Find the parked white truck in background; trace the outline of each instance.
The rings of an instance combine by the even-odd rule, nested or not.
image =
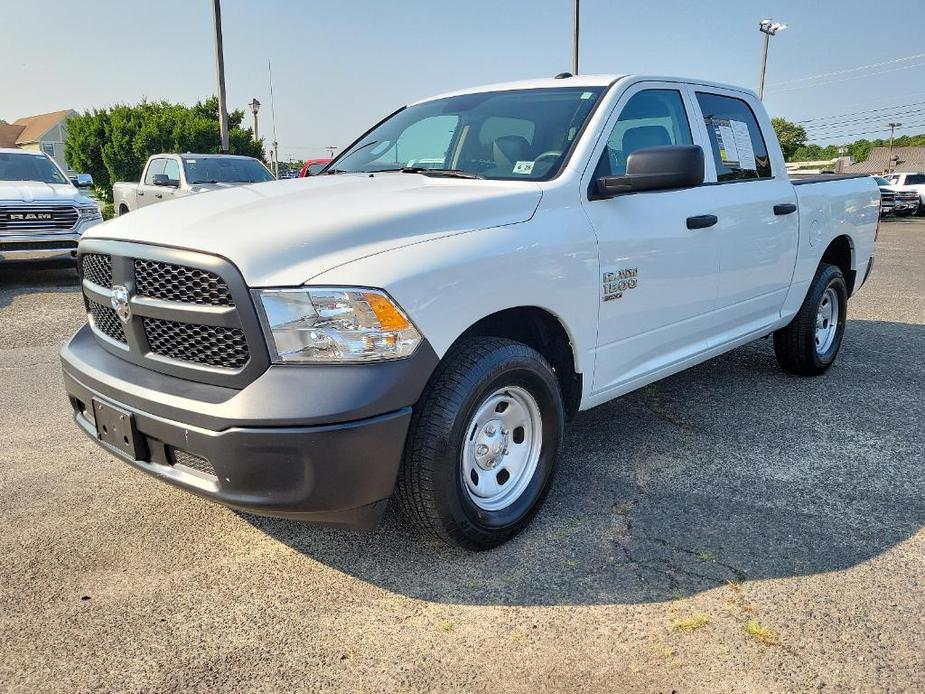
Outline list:
[[[531,520],[550,486],[567,419],[584,410],[770,334],[780,366],[792,374],[820,375],[832,365],[844,337],[847,301],[871,272],[880,198],[872,177],[819,176],[791,183],[770,119],[753,92],[713,83],[664,77],[566,76],[454,92],[408,106],[376,125],[330,164],[324,176],[228,190],[143,211],[104,225],[82,242],[79,256],[89,320],[62,351],[66,387],[77,424],[107,449],[141,470],[206,497],[255,513],[362,527],[376,522],[392,494],[410,521],[427,533],[464,547],[482,550],[510,539]]]
[[[116,182],[113,187],[113,208],[118,216],[145,206],[190,195],[237,186],[275,180],[270,171],[259,160],[246,156],[215,154],[159,154],[151,156],[146,163],[139,182]]]
[[[79,238],[86,230],[103,220],[97,203],[80,191],[50,157],[41,152],[2,148],[0,152],[0,262],[67,259],[76,257]],[[78,186],[86,188],[92,185],[92,178],[86,174],[76,176]]]
[[[925,173],[911,173],[904,172],[900,173],[892,173],[886,177],[892,185],[914,190],[919,194],[919,205],[917,211],[918,216],[925,215]]]

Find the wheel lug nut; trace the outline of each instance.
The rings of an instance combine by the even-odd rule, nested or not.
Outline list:
[[[478,455],[483,455],[487,454],[489,450],[487,445],[483,444],[479,444],[477,447],[476,451]]]
[[[496,430],[495,426],[492,424],[488,424],[485,429],[486,434],[490,436],[494,434]]]

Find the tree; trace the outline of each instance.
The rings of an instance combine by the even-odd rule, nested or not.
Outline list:
[[[801,126],[786,119],[781,117],[772,118],[772,125],[776,133],[785,158],[788,161],[792,160],[794,153],[806,144],[807,136],[806,130]]]
[[[121,105],[102,110],[89,111],[71,118],[68,122],[65,158],[72,170],[90,173],[94,178],[97,195],[105,201],[112,201],[112,185],[119,180],[137,180],[148,157],[161,152],[179,152],[216,153],[220,151],[220,137],[217,98],[212,97],[191,107],[167,102],[143,102],[135,106]],[[250,128],[241,128],[245,113],[238,109],[229,114],[229,153],[263,158],[263,140],[254,142]]]

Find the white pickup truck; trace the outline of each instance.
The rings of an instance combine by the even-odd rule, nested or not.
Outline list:
[[[159,154],[149,157],[143,170],[140,182],[116,182],[113,187],[113,208],[119,216],[145,206],[190,195],[243,185],[270,181],[275,179],[268,169],[258,160],[248,156],[216,154],[187,154]]]
[[[0,263],[20,261],[67,260],[76,258],[79,239],[86,230],[103,221],[98,204],[78,189],[92,186],[92,178],[87,174],[79,174],[73,184],[52,158],[43,153],[10,148],[0,148]]]
[[[824,176],[791,183],[770,119],[752,91],[700,81],[646,76],[562,76],[459,91],[412,104],[392,114],[353,143],[318,177],[237,188],[149,209],[103,225],[81,242],[82,286],[90,319],[62,351],[65,384],[76,421],[88,435],[139,470],[229,506],[260,514],[360,527],[376,523],[390,497],[422,531],[472,550],[496,546],[518,533],[536,512],[552,482],[566,421],[583,411],[756,339],[771,336],[782,369],[805,377],[823,374],[835,360],[846,328],[846,303],[871,272],[880,196],[872,178]]]

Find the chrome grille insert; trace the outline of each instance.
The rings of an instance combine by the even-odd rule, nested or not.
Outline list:
[[[110,338],[122,343],[127,343],[125,332],[122,323],[112,308],[98,303],[86,298],[86,304],[93,326],[99,331]]]
[[[228,286],[223,279],[214,273],[205,270],[150,260],[135,259],[134,264],[134,274],[138,295],[169,301],[220,306],[235,306]]]
[[[217,326],[191,324],[145,317],[143,323],[145,332],[150,348],[153,353],[173,359],[229,369],[237,369],[243,367],[249,359],[249,351],[243,331]]]
[[[22,230],[33,230],[63,231],[72,229],[78,221],[78,213],[75,207],[68,205],[16,205],[12,206],[0,206],[0,232],[16,232]]]
[[[82,257],[81,268],[83,274],[83,278],[99,286],[107,288],[112,287],[112,276],[111,257],[107,255],[87,253]]]

